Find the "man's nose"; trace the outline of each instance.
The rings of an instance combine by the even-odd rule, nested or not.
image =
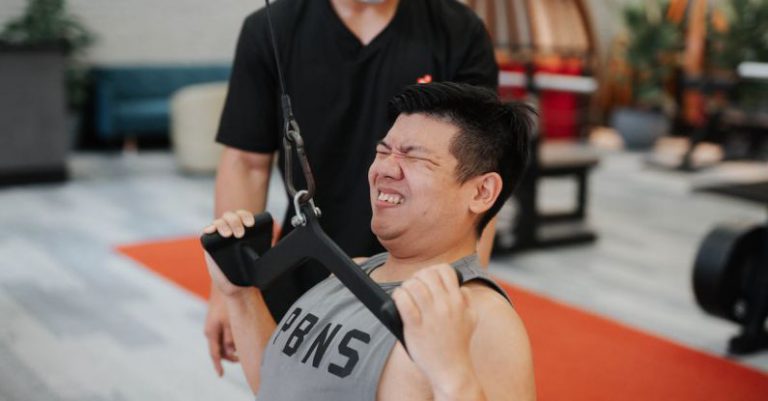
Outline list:
[[[390,178],[395,179],[401,179],[403,175],[403,171],[401,165],[402,159],[393,153],[393,154],[384,155],[379,158],[376,162],[376,169],[379,175]]]

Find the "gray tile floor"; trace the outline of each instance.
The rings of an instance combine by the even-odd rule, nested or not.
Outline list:
[[[71,161],[72,180],[65,184],[0,189],[0,297],[0,401],[33,400],[174,400],[249,399],[249,392],[237,368],[230,365],[224,379],[216,378],[210,366],[202,330],[205,306],[201,300],[163,280],[113,251],[114,245],[194,234],[209,220],[212,212],[212,178],[178,174],[170,154],[148,152],[137,155],[76,155]],[[513,283],[705,352],[722,354],[726,340],[737,330],[735,325],[705,315],[696,307],[690,287],[691,264],[700,238],[717,222],[734,219],[765,221],[766,207],[706,194],[692,194],[690,190],[695,181],[714,177],[716,173],[689,175],[644,169],[637,154],[607,154],[593,177],[591,221],[602,237],[595,245],[527,253],[493,260],[491,272]],[[544,184],[545,206],[557,206],[574,190],[568,182],[555,181]],[[768,373],[768,351],[736,361]],[[275,215],[281,215],[286,201],[277,196],[270,198],[269,209]],[[279,180],[273,180],[273,194],[280,193]],[[768,173],[768,166],[759,166],[757,174]],[[729,174],[729,169],[720,169],[718,175]]]

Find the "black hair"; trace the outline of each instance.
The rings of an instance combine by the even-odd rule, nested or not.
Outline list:
[[[519,102],[502,103],[496,93],[488,89],[466,84],[443,82],[407,86],[403,92],[393,98],[389,104],[390,118],[393,122],[399,114],[422,114],[448,121],[458,127],[458,132],[450,145],[450,151],[457,160],[456,177],[461,184],[472,178],[490,172],[497,172],[502,178],[502,188],[498,198],[489,210],[480,217],[476,227],[478,238],[488,223],[497,213],[512,193],[521,179],[528,163],[535,111],[529,105]]]

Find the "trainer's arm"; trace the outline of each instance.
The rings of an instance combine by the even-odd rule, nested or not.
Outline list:
[[[264,211],[266,206],[267,194],[271,170],[273,153],[258,153],[245,151],[229,147],[225,147],[222,153],[218,167],[215,186],[215,213],[217,217],[226,211],[244,209],[256,213]]]
[[[247,210],[253,213],[259,213],[265,209],[272,162],[272,154],[248,152],[229,147],[225,147],[221,155],[216,177],[214,211],[216,217],[221,217],[224,212],[230,210]],[[210,298],[204,331],[208,342],[210,355],[215,369],[219,376],[223,375],[222,359],[237,361],[236,348],[232,335],[225,302],[215,285],[212,285]]]

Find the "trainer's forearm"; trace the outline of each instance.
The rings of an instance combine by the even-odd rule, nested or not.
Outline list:
[[[225,148],[222,153],[217,172],[215,187],[214,212],[216,218],[226,211],[244,209],[258,214],[266,209],[267,193],[271,174],[272,154],[262,154],[246,152],[231,148]]]
[[[214,218],[220,217],[224,212],[242,209],[247,210],[255,214],[265,211],[273,154],[262,154],[247,152],[225,146],[221,156],[217,170],[215,185],[214,208]],[[220,298],[216,287],[212,285],[210,302],[220,302]]]
[[[249,288],[231,296],[223,296],[225,300],[232,330],[237,349],[237,354],[249,385],[256,395],[260,384],[260,367],[263,353],[269,339],[276,328],[276,324],[265,304],[260,290],[256,288]]]

